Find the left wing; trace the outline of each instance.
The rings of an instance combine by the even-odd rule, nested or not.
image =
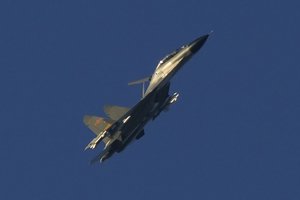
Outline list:
[[[104,111],[110,119],[115,120],[113,121],[117,121],[118,120],[130,110],[130,108],[118,106],[109,105],[105,105],[107,106],[104,106]]]
[[[109,122],[109,121],[101,117],[86,115],[85,115],[83,119],[84,124],[94,133],[97,135],[98,135],[103,131],[110,127],[113,122]]]

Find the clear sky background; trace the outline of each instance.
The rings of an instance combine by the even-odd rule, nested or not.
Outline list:
[[[299,48],[300,23],[300,3],[296,0],[233,0],[137,1],[55,0],[51,1],[35,0],[1,0],[0,5],[0,163],[0,199],[60,200],[103,199],[153,199],[260,200],[271,199],[300,200],[300,53]],[[132,144],[121,154],[117,154],[102,165],[89,166],[89,160],[102,149],[84,152],[84,147],[95,136],[81,123],[84,114],[103,115],[103,104],[113,104],[132,107],[141,98],[141,87],[127,87],[128,82],[150,75],[161,58],[182,45],[211,30],[215,31],[201,50],[173,79],[170,92],[180,92],[179,101],[166,113],[162,113],[155,121],[148,124],[145,130],[146,134],[141,140]]]

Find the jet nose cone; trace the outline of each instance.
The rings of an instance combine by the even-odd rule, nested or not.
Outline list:
[[[189,47],[190,45],[190,50],[192,53],[196,53],[204,44],[205,43],[209,36],[209,34],[207,34],[205,35],[200,37],[195,40],[191,43],[190,43]]]

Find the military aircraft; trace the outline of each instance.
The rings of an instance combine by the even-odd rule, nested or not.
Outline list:
[[[114,153],[123,151],[131,141],[140,139],[145,134],[144,127],[148,121],[153,120],[164,110],[167,110],[170,105],[177,101],[179,94],[175,92],[175,93],[169,96],[170,81],[171,79],[183,65],[186,62],[203,46],[209,36],[209,33],[198,38],[187,45],[185,45],[164,57],[158,64],[154,72],[151,76],[129,83],[131,85],[142,84],[142,98],[134,107],[130,108],[115,106],[105,106],[103,111],[107,114],[107,118],[86,115],[83,120],[85,125],[87,125],[90,130],[96,134],[96,137],[87,145],[85,149],[94,149],[102,140],[104,143],[104,150],[91,161],[91,163],[102,162],[112,156]],[[150,82],[147,88],[145,92],[145,82]]]

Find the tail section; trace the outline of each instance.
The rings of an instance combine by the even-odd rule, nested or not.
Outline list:
[[[109,119],[106,119],[101,117],[86,115],[83,119],[84,124],[94,133],[97,135],[86,147],[85,149],[94,149],[102,140],[105,144],[105,148],[112,144],[115,140],[119,138],[120,134],[115,133],[109,133],[108,130],[113,124],[129,111],[129,108],[117,106],[105,106],[104,108],[104,112],[108,115]]]

